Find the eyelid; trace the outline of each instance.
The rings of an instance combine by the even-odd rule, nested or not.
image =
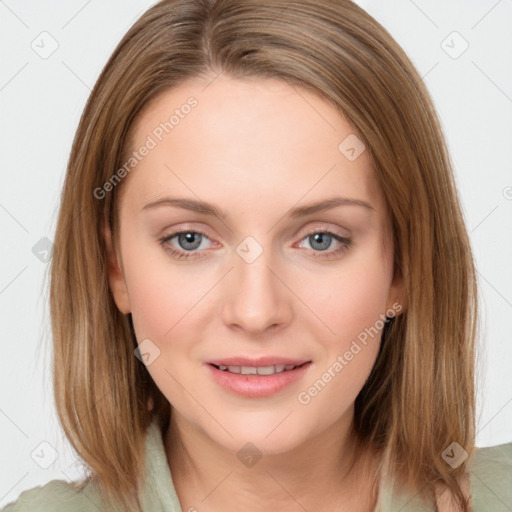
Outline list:
[[[210,236],[207,228],[199,227],[195,227],[188,223],[183,224],[179,224],[176,228],[176,226],[169,226],[161,230],[162,234],[158,236],[158,239],[171,238],[182,233],[194,233],[201,234],[209,240],[213,242],[215,237]]]
[[[313,258],[322,258],[325,260],[338,257],[351,247],[353,244],[352,238],[338,233],[334,230],[326,228],[319,228],[306,232],[304,236],[300,236],[299,244],[301,244],[311,236],[317,233],[327,234],[333,238],[338,244],[337,248],[324,251],[315,251],[310,249]]]
[[[323,233],[327,232],[335,234],[340,237],[349,239],[351,235],[349,230],[345,229],[346,233],[342,233],[340,227],[331,227],[325,224],[311,228],[305,228],[300,230],[294,237],[300,237],[302,241],[302,239],[307,236],[319,232]]]
[[[352,237],[342,235],[335,229],[329,228],[324,225],[307,230],[299,235],[299,243],[301,243],[309,237],[317,233],[324,233],[330,235],[339,244],[339,248],[323,251],[315,251],[310,248],[312,258],[321,258],[325,260],[337,258],[352,246]],[[166,250],[172,254],[175,260],[191,260],[203,258],[203,253],[208,251],[205,249],[201,250],[187,251],[176,247],[168,242],[182,233],[192,233],[200,235],[212,242],[216,243],[208,234],[199,229],[195,229],[184,226],[173,231],[158,238],[159,243]]]
[[[161,242],[166,240],[167,242],[181,234],[188,233],[192,233],[200,235],[212,242],[214,241],[207,233],[200,229],[180,228],[175,229],[177,230],[172,231],[168,234],[164,234],[158,238]],[[188,251],[191,252],[199,252],[197,251]]]
[[[351,234],[349,230],[345,229],[348,233],[341,232],[340,228],[327,226],[329,225],[326,224],[325,224],[311,228],[303,228],[297,231],[293,236],[294,239],[300,237],[299,241],[302,241],[306,237],[315,233],[321,232],[322,233],[332,233],[344,239],[351,239]],[[203,235],[205,237],[214,243],[214,238],[209,235],[205,229],[197,228],[187,224],[186,224],[176,228],[171,227],[168,234],[164,234],[159,237],[160,240],[166,238],[168,239],[182,233],[187,233],[191,232]]]

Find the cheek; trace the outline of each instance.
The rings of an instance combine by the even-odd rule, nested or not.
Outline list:
[[[176,312],[179,307],[179,300],[170,284],[167,276],[158,271],[157,267],[141,264],[131,268],[127,265],[126,275],[129,286],[129,293],[133,324],[139,341],[143,338],[159,339],[172,327]]]
[[[188,405],[188,393],[199,397],[201,391],[194,379],[189,379],[190,371],[189,365],[194,360],[195,334],[202,332],[199,313],[201,308],[199,302],[208,289],[199,276],[193,276],[180,270],[180,266],[165,260],[165,256],[152,259],[141,254],[139,258],[132,254],[125,266],[126,278],[128,282],[133,325],[138,344],[145,343],[152,359],[147,369],[157,386],[174,406],[185,409]],[[185,385],[187,392],[183,392],[182,385]],[[148,346],[146,339],[152,340]]]
[[[328,331],[316,341],[322,344],[324,353],[311,378],[296,398],[306,414],[313,414],[313,410],[323,415],[326,422],[334,422],[343,412],[349,410],[370,374],[378,354],[385,320],[387,292],[387,276],[378,265],[372,269],[352,267],[351,272],[343,273],[325,290],[330,299],[322,304],[323,319],[334,333]]]
[[[376,243],[374,249],[359,253],[339,267],[338,271],[329,273],[329,279],[317,280],[319,284],[309,296],[311,309],[319,312],[319,316],[329,329],[321,329],[326,333],[316,340],[323,345],[324,356],[315,372],[314,378],[309,384],[311,393],[306,389],[302,404],[314,399],[316,406],[328,408],[331,399],[342,406],[335,411],[342,410],[353,402],[369,375],[378,354],[385,319],[392,268]]]
[[[127,284],[133,323],[139,342],[144,338],[148,338],[162,341],[172,336],[175,325],[180,327],[187,314],[201,298],[207,290],[205,280],[199,271],[191,271],[189,266],[176,263],[156,239],[150,239],[148,235],[138,231],[135,227],[132,232],[128,230],[122,234],[123,267]]]
[[[319,312],[319,316],[329,328],[326,332],[331,334],[331,340],[336,340],[337,349],[341,349],[348,343],[362,332],[375,326],[380,330],[382,326],[382,318],[386,313],[392,268],[388,268],[380,250],[351,259],[341,265],[337,271],[329,273],[328,278],[321,280],[316,280],[314,288],[308,288],[314,291],[308,298],[312,310]]]

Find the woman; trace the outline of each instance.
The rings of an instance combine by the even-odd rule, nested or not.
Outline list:
[[[60,420],[69,440],[89,469],[89,478],[75,486],[58,480],[24,493],[5,511],[40,510],[212,510],[489,511],[511,502],[512,444],[475,449],[474,356],[477,311],[475,269],[445,143],[430,97],[409,59],[382,26],[351,1],[172,0],[157,3],[136,22],[115,50],[92,91],[74,141],[63,192],[51,272],[51,308],[54,348],[54,390]],[[499,492],[489,493],[488,472]]]

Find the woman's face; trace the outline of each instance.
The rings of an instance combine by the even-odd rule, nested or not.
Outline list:
[[[176,419],[190,431],[200,432],[223,447],[236,451],[250,441],[263,453],[279,453],[297,447],[312,437],[352,421],[354,400],[365,382],[377,356],[384,319],[401,310],[401,287],[393,278],[391,231],[383,197],[374,178],[369,155],[347,121],[326,101],[308,91],[274,79],[235,80],[221,77],[207,81],[192,81],[164,93],[145,109],[135,127],[132,143],[133,156],[120,202],[119,272],[113,265],[108,276],[119,310],[131,314],[140,350],[152,378],[172,405]]]

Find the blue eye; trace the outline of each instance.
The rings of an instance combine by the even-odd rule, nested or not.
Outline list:
[[[183,249],[188,250],[193,250],[197,249],[201,245],[201,241],[200,237],[203,236],[202,234],[193,232],[184,232],[176,235],[179,244]]]
[[[314,252],[314,257],[329,257],[336,256],[343,251],[348,249],[351,244],[351,240],[336,234],[329,231],[317,231],[307,235],[303,240],[308,240],[311,248]],[[334,241],[341,245],[336,249],[328,251]],[[325,254],[321,253],[325,252]]]
[[[206,234],[198,231],[188,230],[182,230],[163,237],[159,239],[160,244],[176,259],[180,260],[201,257],[201,245],[204,240],[210,240]],[[314,231],[305,236],[302,240],[308,240],[314,257],[322,257],[324,258],[333,257],[348,249],[352,243],[350,239],[341,236],[329,231]],[[329,250],[334,241],[339,244],[339,247],[333,250]],[[176,237],[178,247],[171,242]]]
[[[161,245],[171,252],[172,255],[177,259],[195,258],[200,255],[196,251],[200,246],[203,238],[209,239],[207,235],[201,232],[187,230],[179,231],[163,237],[159,239]],[[170,240],[177,238],[178,243],[182,250],[177,250],[174,246],[169,244]]]

